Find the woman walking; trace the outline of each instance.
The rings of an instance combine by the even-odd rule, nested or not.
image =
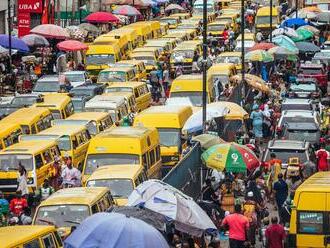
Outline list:
[[[252,119],[253,133],[254,134],[256,141],[256,145],[259,146],[261,142],[261,140],[263,136],[263,114],[257,104],[254,104],[253,108],[251,109],[253,110],[250,116],[251,121]]]

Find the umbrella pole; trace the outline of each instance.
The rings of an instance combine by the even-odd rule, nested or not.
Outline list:
[[[203,92],[202,96],[203,104],[203,116],[202,121],[203,119],[203,133],[207,132],[206,131],[206,111],[207,97],[206,91],[207,71],[207,47],[208,49],[207,42],[207,0],[203,0],[203,64],[202,62],[203,68]]]

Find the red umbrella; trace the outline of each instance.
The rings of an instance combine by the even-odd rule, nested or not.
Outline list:
[[[260,42],[262,43],[258,43],[254,45],[254,46],[249,49],[249,51],[260,50],[267,50],[276,46],[277,45],[272,44],[274,43]]]
[[[117,17],[110,13],[106,12],[96,12],[89,15],[85,18],[85,21],[92,23],[100,23],[119,22],[119,19]]]
[[[81,42],[76,40],[65,40],[67,41],[63,41],[57,44],[57,48],[60,50],[65,51],[76,51],[87,50],[88,48],[88,46]]]
[[[43,36],[47,38],[61,39],[65,39],[70,37],[68,32],[63,28],[57,25],[51,24],[43,24],[37,26],[30,31],[30,33],[35,34],[37,34]]]

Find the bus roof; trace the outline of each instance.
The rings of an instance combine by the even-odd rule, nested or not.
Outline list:
[[[54,126],[42,131],[36,135],[70,135],[75,134],[84,130],[87,127],[84,125],[67,125],[63,124],[65,125]]]
[[[91,175],[88,180],[88,181],[102,179],[128,179],[133,178],[140,173],[143,169],[143,167],[141,166],[127,164],[119,165],[103,166],[96,169]]]
[[[44,95],[44,101],[39,103],[37,103],[34,105],[32,106],[41,107],[46,107],[50,108],[54,107],[56,108],[60,108],[72,99],[65,93],[54,93],[52,94],[48,94]]]
[[[1,120],[1,122],[10,122],[14,121],[22,125],[23,124],[29,124],[35,120],[37,118],[43,117],[51,113],[48,108],[41,108],[29,107],[27,108],[22,108],[12,113],[8,116]]]
[[[99,120],[104,118],[108,116],[110,114],[103,112],[81,112],[79,113],[75,113],[67,118],[66,120]]]
[[[29,154],[33,153],[33,154],[50,147],[51,146],[56,145],[56,142],[53,140],[28,140],[26,141],[21,141],[8,147],[1,151],[0,150],[0,154],[9,154],[7,153],[16,154]]]

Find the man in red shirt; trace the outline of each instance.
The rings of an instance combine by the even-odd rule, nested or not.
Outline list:
[[[16,198],[14,198],[10,201],[10,205],[9,206],[10,210],[14,215],[18,217],[19,216],[22,214],[24,209],[28,207],[27,200],[21,196],[21,192],[19,191],[17,191],[16,194]]]
[[[316,152],[317,161],[318,171],[327,171],[328,169],[328,160],[330,159],[330,155],[328,151],[325,150],[325,146],[322,143],[320,149],[316,151]]]
[[[248,230],[249,226],[249,222],[248,218],[241,214],[242,208],[241,210],[241,205],[236,204],[238,205],[235,205],[235,213],[229,215],[225,217],[222,223],[222,227],[228,227],[229,229],[229,244],[230,248],[245,248],[244,243],[246,240],[246,234]]]
[[[265,233],[267,245],[266,247],[273,248],[282,248],[284,247],[283,243],[285,238],[285,231],[283,226],[279,224],[278,223],[278,218],[276,217],[272,217],[271,221],[272,225],[271,225],[267,228]]]

